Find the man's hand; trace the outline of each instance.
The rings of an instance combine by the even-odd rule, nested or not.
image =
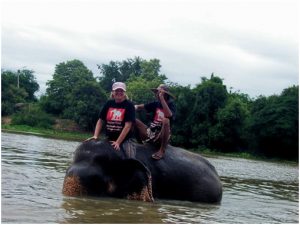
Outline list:
[[[160,100],[163,100],[164,98],[165,91],[163,90],[159,90],[159,91],[158,95]]]
[[[139,104],[141,105],[134,105],[136,111],[138,111],[144,109],[144,104]]]
[[[120,151],[120,144],[119,143],[115,141],[111,141],[111,144],[116,151]]]
[[[97,140],[99,138],[95,136],[91,137],[83,141],[86,142],[92,140]]]

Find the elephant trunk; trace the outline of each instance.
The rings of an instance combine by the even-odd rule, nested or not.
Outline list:
[[[101,178],[101,174],[100,171],[95,168],[95,167],[84,164],[76,164],[69,167],[69,168],[66,173],[64,180],[63,186],[62,193],[67,196],[73,196],[73,197],[77,196],[92,195],[98,192],[102,192],[102,190],[104,186]]]
[[[83,186],[81,185],[79,177],[74,175],[72,176],[66,176],[64,180],[63,186],[62,193],[67,196],[71,196],[73,197],[85,195],[87,194],[87,192]]]

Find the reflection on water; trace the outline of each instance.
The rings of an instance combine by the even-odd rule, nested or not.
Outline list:
[[[64,198],[62,206],[65,210],[69,217],[64,220],[59,222],[76,223],[95,223],[95,221],[103,223],[179,223],[199,223],[213,221],[213,216],[220,207],[219,205],[212,205],[187,202],[169,201],[162,201],[160,200],[154,203],[147,203],[136,201],[132,201],[116,199],[107,199],[103,198],[99,199],[94,198]]]
[[[96,221],[99,223],[117,223],[162,223],[165,216],[158,214],[158,205],[135,201],[131,201],[125,200],[105,198],[100,199],[84,198],[65,198],[63,201],[62,206],[66,211],[69,218],[65,218],[65,220],[59,222],[74,223],[95,223]]]
[[[1,151],[2,163],[2,223],[9,223],[298,223],[299,209],[298,195],[299,195],[298,167],[294,165],[280,164],[249,160],[218,157],[209,159],[216,168],[221,178],[224,190],[222,204],[215,205],[178,201],[172,201],[158,200],[154,203],[146,203],[121,199],[101,198],[75,198],[63,196],[61,190],[65,172],[73,157],[73,152],[79,143],[31,136],[2,133],[2,147]]]

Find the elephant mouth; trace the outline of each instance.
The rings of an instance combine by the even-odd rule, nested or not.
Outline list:
[[[80,180],[78,176],[73,175],[71,176],[67,176],[64,181],[62,193],[67,196],[73,196],[71,197],[86,195],[87,193],[86,189],[81,185]]]

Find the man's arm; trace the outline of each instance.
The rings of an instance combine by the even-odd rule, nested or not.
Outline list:
[[[103,121],[99,118],[96,124],[95,130],[94,132],[94,136],[85,140],[86,141],[88,141],[92,139],[98,139],[102,129],[103,123]]]
[[[96,139],[98,139],[102,129],[102,125],[103,125],[102,119],[98,119],[94,133],[94,136],[92,136]]]
[[[162,91],[160,91],[159,96],[160,101],[162,105],[164,113],[166,118],[168,118],[172,117],[173,113],[172,112],[168,106],[168,105],[165,100],[164,95],[165,93]]]
[[[137,109],[137,111],[145,109],[144,106],[144,104],[139,104],[141,105],[134,105],[136,111]]]

